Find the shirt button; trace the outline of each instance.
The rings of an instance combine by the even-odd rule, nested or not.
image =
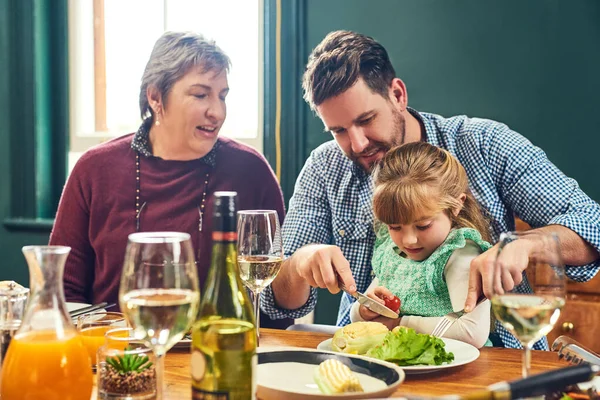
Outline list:
[[[343,237],[345,234],[345,230],[341,229],[338,231],[339,235]]]

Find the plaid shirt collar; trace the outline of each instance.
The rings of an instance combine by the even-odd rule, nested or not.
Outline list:
[[[148,118],[144,120],[135,134],[132,141],[131,148],[146,157],[153,157],[149,139],[150,128],[152,124],[152,120]],[[218,139],[217,141],[211,150],[204,157],[200,158],[204,163],[212,167],[216,165],[216,151],[220,145],[220,141]]]

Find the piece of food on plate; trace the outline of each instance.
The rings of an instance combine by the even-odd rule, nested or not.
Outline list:
[[[328,359],[320,364],[315,370],[314,379],[321,392],[324,394],[335,394],[353,392],[362,392],[364,391],[357,376],[350,370],[350,368],[338,360],[334,359]]]
[[[596,400],[600,399],[600,395],[596,389],[592,387],[585,390],[581,389],[578,385],[571,385],[566,387],[563,391],[547,394],[545,396],[545,400]]]
[[[341,328],[334,334],[332,341],[332,347],[335,351],[353,354],[363,355],[372,347],[381,343],[389,330],[386,326],[378,322],[366,322],[362,321],[352,323]]]
[[[446,362],[452,362],[454,359],[454,354],[445,350],[445,343],[441,339],[431,335],[417,333],[414,329],[405,327],[396,327],[386,335],[382,343],[370,349],[366,354],[367,356],[395,363],[400,366],[427,365],[440,365]]]

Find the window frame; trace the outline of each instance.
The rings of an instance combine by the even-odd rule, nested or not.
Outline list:
[[[68,157],[68,163],[71,168],[80,155],[90,147],[131,132],[112,132],[103,130],[106,125],[106,88],[104,83],[106,79],[106,70],[102,66],[102,61],[105,57],[104,28],[104,0],[93,0],[93,3],[77,0],[67,0],[70,14],[79,18],[69,18],[69,43],[71,50],[69,57],[69,65],[71,84],[70,96],[72,100],[69,105],[70,123],[71,128],[69,132],[70,145]],[[265,106],[264,85],[264,64],[260,61],[264,59],[264,42],[265,0],[258,0],[259,18],[258,42],[259,46],[258,63],[258,94],[257,125],[256,136],[250,138],[244,137],[232,137],[236,140],[253,147],[260,152],[264,152],[264,110]],[[80,109],[77,105],[82,103],[83,98],[90,104],[90,92],[94,93],[93,113],[95,117],[94,132],[84,133],[86,124],[82,119]],[[90,84],[90,67],[94,71],[93,84]],[[166,14],[168,7],[167,0],[163,0],[163,6]],[[93,49],[90,53],[88,44],[94,42]],[[88,17],[96,22],[90,27]],[[105,107],[97,106],[98,102],[103,102]],[[96,40],[97,36],[102,36],[102,40]],[[80,60],[83,53],[84,61]],[[89,115],[82,118],[91,118]]]

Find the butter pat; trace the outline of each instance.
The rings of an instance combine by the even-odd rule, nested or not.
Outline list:
[[[351,371],[349,367],[345,365],[341,362],[335,359],[328,359],[320,364],[315,371],[314,379],[321,392],[327,395],[352,392],[362,392],[364,391],[357,376]]]

